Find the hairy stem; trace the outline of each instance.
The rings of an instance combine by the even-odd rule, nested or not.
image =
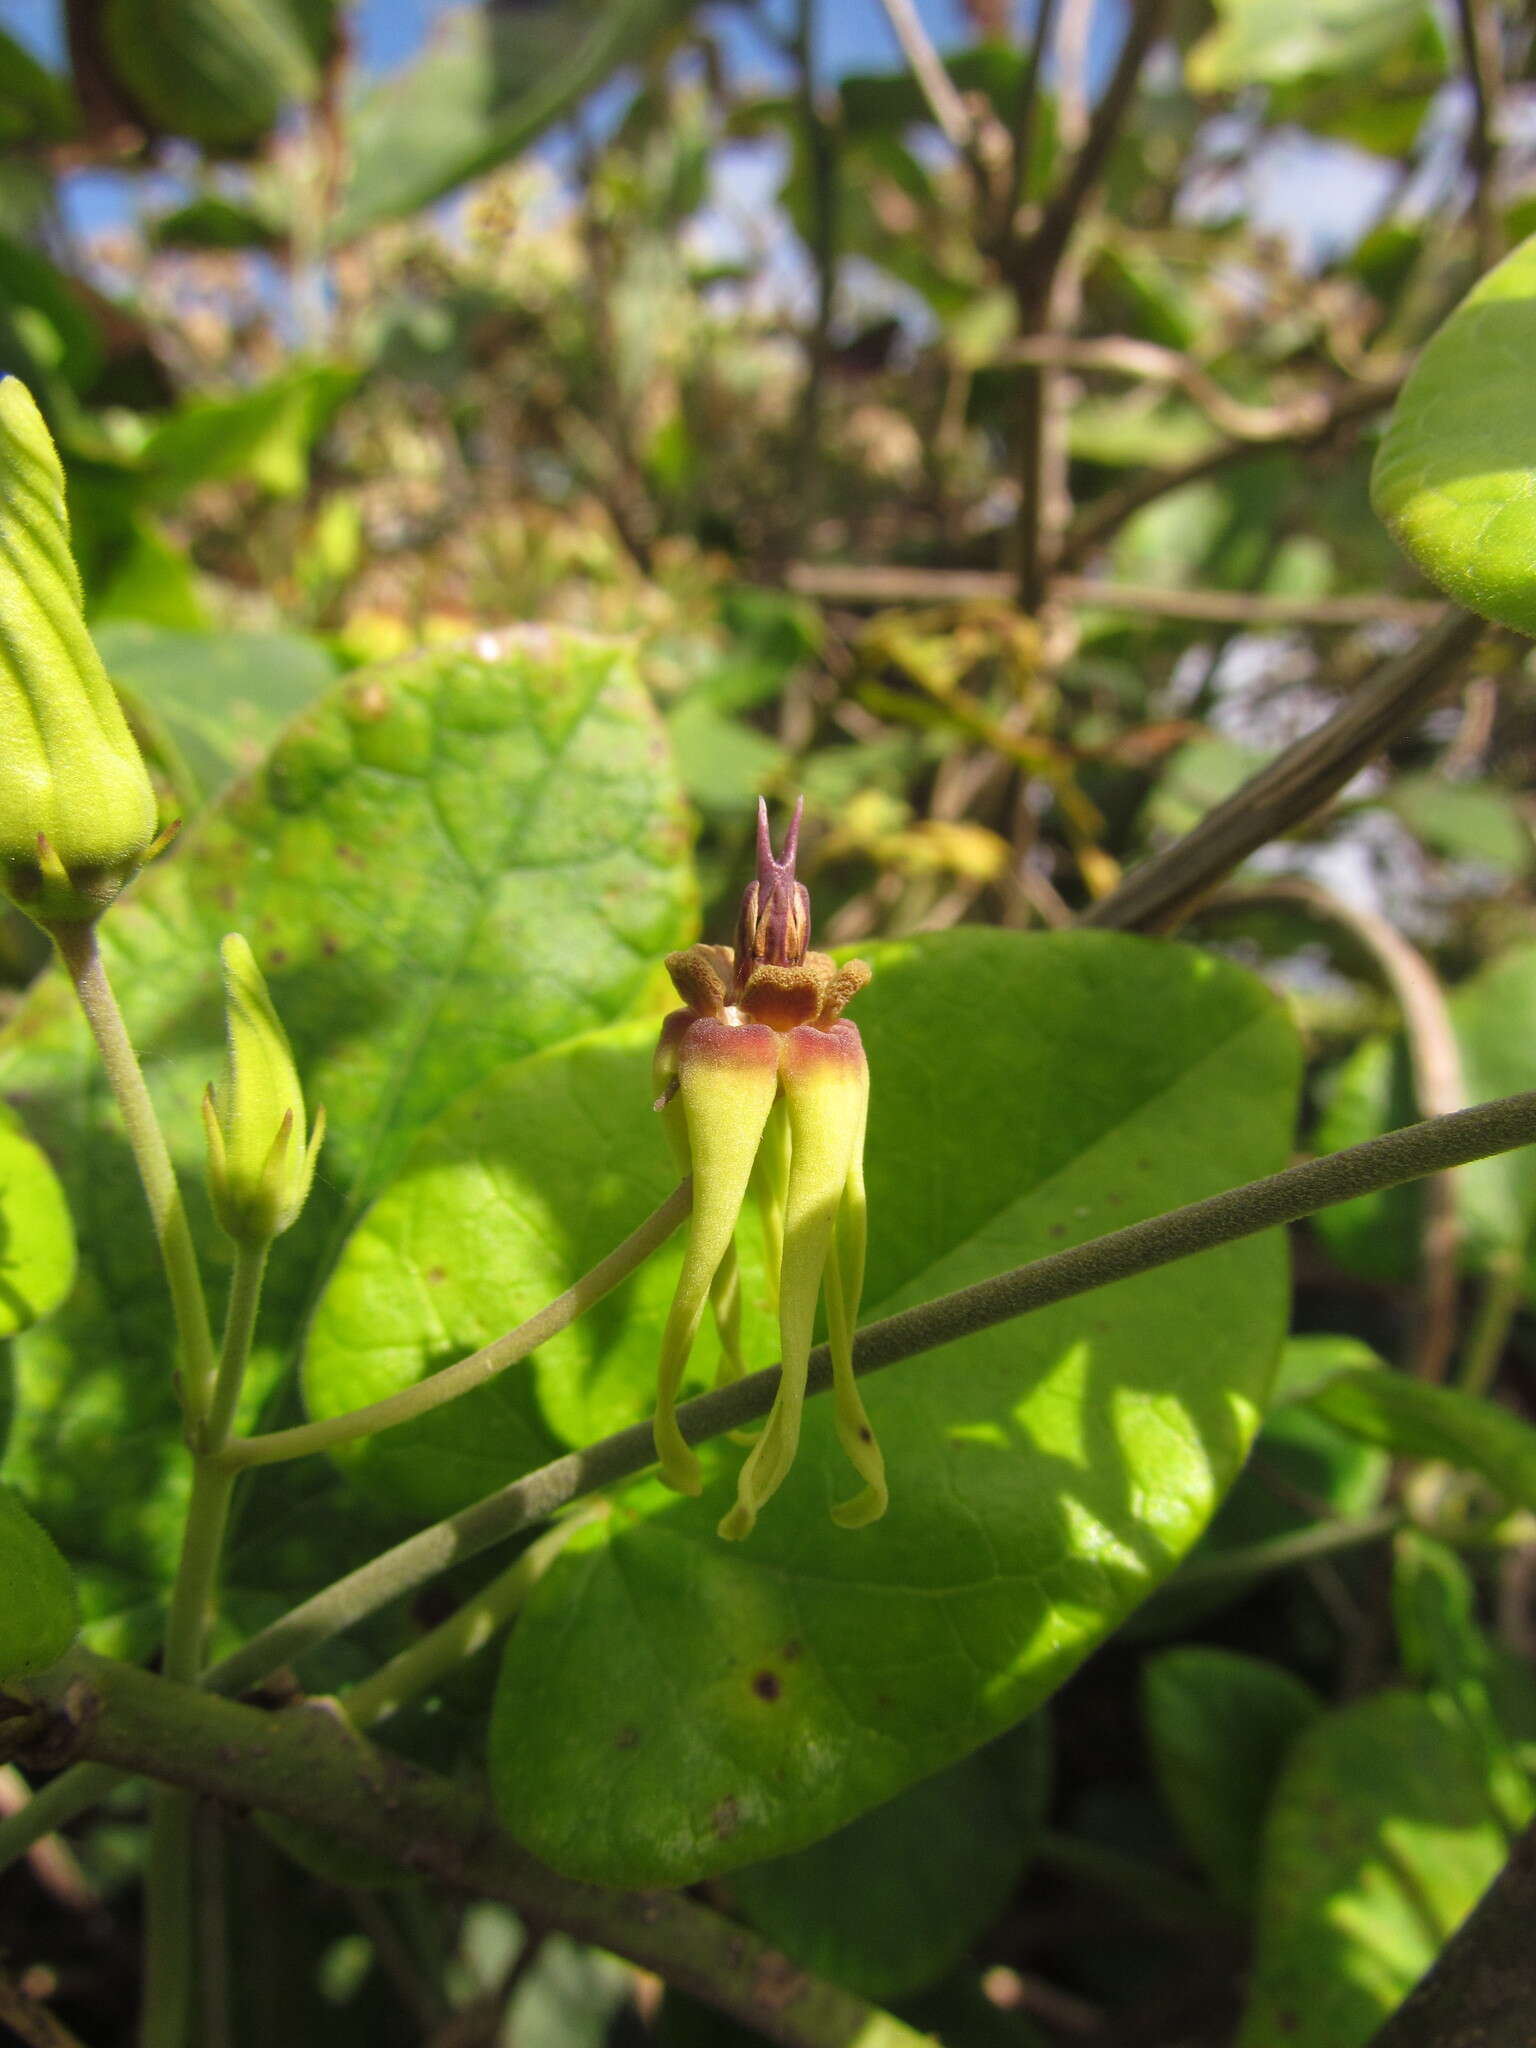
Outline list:
[[[1080,921],[1086,925],[1148,931],[1170,931],[1251,853],[1306,820],[1337,792],[1359,767],[1403,731],[1452,680],[1457,663],[1485,630],[1482,621],[1452,609],[1416,645],[1385,665],[1375,680],[1355,693],[1318,728],[1282,753],[1166,851],[1136,867],[1115,891],[1085,912]]]
[[[96,1042],[110,1086],[120,1111],[146,1196],[167,1279],[182,1355],[181,1401],[189,1418],[195,1421],[204,1414],[211,1397],[215,1373],[213,1342],[202,1284],[179,1183],[140,1066],[102,960],[93,924],[56,927],[53,937]]]
[[[923,2038],[891,2016],[837,1987],[809,1976],[750,1932],[678,1893],[621,1893],[570,1882],[539,1864],[487,1820],[483,1797],[374,1748],[326,1701],[269,1712],[196,1693],[155,1676],[77,1649],[45,1676],[16,1686],[19,1696],[73,1721],[83,1753],[102,1762],[172,1780],[190,1793],[295,1819],[395,1863],[407,1854],[411,1870],[478,1896],[501,1899],[529,1917],[633,1960],[785,2048],[923,2048]]]
[[[854,1338],[854,1372],[870,1373],[1013,1318],[1201,1251],[1294,1221],[1321,1208],[1536,1141],[1536,1093],[1526,1093],[1411,1126],[1062,1251],[867,1326]],[[650,1425],[642,1423],[554,1461],[448,1519],[420,1532],[309,1598],[214,1667],[204,1681],[220,1691],[240,1691],[454,1564],[554,1514],[580,1497],[629,1478],[655,1462]],[[767,1415],[777,1389],[778,1368],[769,1368],[683,1403],[676,1413],[686,1441],[697,1444]],[[831,1358],[824,1345],[811,1355],[808,1390],[819,1395],[831,1386]]]
[[[692,1182],[686,1177],[633,1233],[570,1288],[521,1325],[472,1354],[392,1396],[348,1413],[247,1439],[233,1439],[215,1449],[218,1466],[229,1471],[301,1457],[377,1433],[424,1414],[481,1385],[523,1358],[578,1318],[639,1267],[671,1236],[690,1211]]]

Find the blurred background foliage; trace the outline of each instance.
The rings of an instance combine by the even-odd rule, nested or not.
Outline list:
[[[284,723],[352,666],[537,620],[631,639],[695,808],[706,933],[728,932],[756,795],[807,795],[806,866],[828,944],[981,923],[1048,929],[1079,918],[1412,646],[1440,607],[1369,509],[1369,470],[1383,422],[1418,349],[1482,272],[1536,228],[1536,42],[1529,11],[1484,0],[970,0],[943,8],[867,0],[519,0],[446,10],[393,70],[360,61],[360,23],[331,0],[68,0],[58,21],[0,8],[0,364],[35,390],[62,448],[93,626],[173,807],[189,816],[263,755]],[[1531,1800],[1534,1524],[1455,1441],[1307,1403],[1331,1369],[1403,1366],[1529,1414],[1536,1405],[1529,1161],[1331,1211],[1297,1236],[1296,1331],[1277,1410],[1193,1577],[1073,1681],[1055,1718],[807,1853],[712,1889],[807,1961],[966,2044],[1212,2042],[1363,2043],[1490,1876]],[[1288,994],[1310,1055],[1305,1143],[1320,1148],[1536,1080],[1536,903],[1531,890],[1536,678],[1527,644],[1492,635],[1329,805],[1306,807],[1192,918],[1189,935],[1254,963]],[[237,1987],[242,2042],[723,2042],[725,2022],[501,1911],[298,1876],[259,1838],[235,1866],[251,1983]],[[61,1864],[6,1880],[34,1977],[99,2045],[115,2041],[130,1951],[97,1910],[131,1870],[130,1831],[109,1812]],[[888,1876],[906,1857],[949,1873],[908,1932]],[[0,932],[8,1002],[41,964],[36,938],[14,918]],[[1403,1501],[1457,1541],[1391,1533]]]

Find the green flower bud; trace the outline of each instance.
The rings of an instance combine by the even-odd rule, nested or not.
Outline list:
[[[306,1147],[304,1103],[291,1049],[249,945],[239,934],[230,934],[221,945],[226,1001],[227,1062],[223,1088],[209,1087],[202,1103],[208,1150],[208,1183],[219,1226],[237,1243],[265,1245],[292,1225],[307,1198],[325,1128],[324,1109],[316,1111],[314,1128]]]
[[[142,758],[85,624],[80,577],[70,549],[62,473],[53,442],[30,394],[16,378],[0,375],[0,886],[33,919],[43,925],[86,923],[98,917],[153,850],[157,828],[156,801]]]
[[[675,1408],[684,1370],[708,1299],[722,1331],[722,1380],[740,1374],[739,1296],[733,1234],[749,1187],[762,1212],[768,1278],[780,1326],[781,1376],[775,1403],[739,1474],[737,1503],[719,1525],[720,1536],[737,1541],[750,1533],[759,1510],[787,1477],[797,1451],[818,1296],[825,1288],[836,1432],[865,1488],[831,1512],[841,1526],[858,1528],[884,1514],[888,1500],[883,1463],[853,1377],[852,1349],[865,1263],[866,1207],[862,1166],[869,1074],[857,1028],[840,1013],[869,977],[863,962],[842,967],[809,948],[810,899],[793,874],[798,807],[782,862],[774,859],[760,807],[758,875],[744,899],[736,949],[698,945],[666,962],[686,1006],[664,1020],[654,1071],[673,1155],[695,1184],[688,1246],[661,1349],[654,1434],[662,1479],[681,1492],[700,1491],[699,1463],[677,1427]]]

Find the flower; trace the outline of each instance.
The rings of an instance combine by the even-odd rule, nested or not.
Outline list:
[[[156,847],[157,807],[147,771],[85,623],[81,583],[71,551],[60,460],[36,404],[18,379],[0,374],[0,886],[31,918],[47,927],[94,921]]]
[[[289,1043],[248,943],[239,934],[229,934],[220,947],[225,980],[227,1057],[223,1089],[208,1088],[202,1105],[207,1144],[209,1193],[218,1223],[235,1242],[257,1247],[269,1243],[294,1223],[308,1195],[326,1123],[323,1109],[318,1111],[307,1147],[304,1102]]]
[[[773,1407],[742,1466],[736,1504],[718,1526],[722,1538],[743,1539],[790,1469],[798,1444],[817,1301],[825,1283],[835,1422],[840,1441],[866,1485],[856,1497],[832,1508],[834,1521],[859,1527],[883,1515],[888,1500],[882,1460],[853,1377],[852,1340],[862,1287],[867,1227],[862,1161],[869,1074],[858,1028],[841,1013],[869,978],[869,967],[810,951],[810,896],[794,874],[803,799],[795,811],[781,860],[773,856],[765,804],[759,802],[756,877],[744,892],[734,949],[703,943],[668,957],[666,966],[685,1006],[664,1019],[654,1065],[658,1102],[679,1169],[693,1173],[693,1205],[683,1265],[662,1342],[654,1436],[663,1481],[684,1493],[701,1491],[699,1462],[676,1425],[676,1398],[707,1300],[713,1304],[722,1342],[721,1380],[740,1375],[739,1298],[734,1233],[749,1188],[757,1195],[780,1330],[782,1374]]]

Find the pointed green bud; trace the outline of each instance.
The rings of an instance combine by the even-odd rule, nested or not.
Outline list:
[[[264,1245],[289,1228],[306,1201],[325,1127],[324,1110],[318,1110],[307,1146],[304,1103],[290,1047],[250,948],[242,936],[230,934],[221,946],[226,1002],[227,1062],[222,1088],[209,1087],[202,1106],[208,1147],[208,1183],[216,1218],[227,1234],[240,1244]]]
[[[50,435],[30,394],[16,378],[0,375],[0,886],[25,913],[44,926],[89,922],[98,917],[153,850],[157,828],[156,801],[142,758],[85,624],[80,577],[70,549],[62,470]]]

